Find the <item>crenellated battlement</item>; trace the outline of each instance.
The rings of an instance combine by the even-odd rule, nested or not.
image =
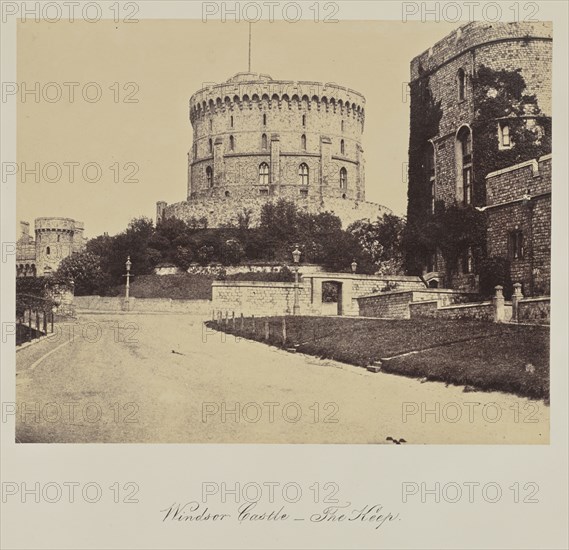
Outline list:
[[[251,109],[264,109],[269,110],[280,109],[315,110],[335,113],[345,117],[354,117],[363,123],[365,114],[365,97],[357,91],[331,83],[323,83],[312,81],[295,81],[273,80],[266,75],[256,75],[248,73],[241,73],[224,83],[205,87],[191,96],[189,103],[191,121],[207,116],[229,111]]]

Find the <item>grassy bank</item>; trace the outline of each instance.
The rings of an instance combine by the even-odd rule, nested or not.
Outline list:
[[[211,300],[211,284],[214,279],[213,275],[192,274],[186,273],[163,275],[141,275],[132,278],[130,285],[130,296],[137,298],[164,298],[192,300]],[[116,288],[112,295],[122,295],[124,292],[124,285]]]
[[[380,359],[388,358],[412,351],[425,350],[419,353],[393,358],[383,363],[382,369],[386,372],[417,378],[448,383],[486,391],[501,391],[532,398],[547,399],[549,392],[549,329],[544,327],[506,325],[473,321],[413,320],[390,320],[326,317],[285,317],[286,340],[283,339],[283,317],[235,319],[235,332],[231,318],[226,328],[223,323],[221,329],[252,339],[287,348],[293,348],[300,352],[364,367]],[[265,322],[268,326],[269,338],[265,339]],[[216,323],[209,321],[209,325],[216,328]]]

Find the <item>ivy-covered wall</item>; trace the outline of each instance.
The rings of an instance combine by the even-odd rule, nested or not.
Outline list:
[[[497,263],[489,261],[487,213],[481,210],[487,205],[486,178],[488,173],[551,153],[551,66],[552,32],[550,23],[493,23],[474,22],[461,27],[411,62],[408,212],[408,227],[405,239],[407,273],[420,274],[429,270],[445,272],[446,285],[464,289],[479,286],[480,278],[487,283],[491,278],[483,269],[494,269]],[[471,149],[472,197],[469,205],[463,204],[462,153],[457,138],[458,131],[471,134]],[[512,147],[502,147],[499,131],[499,124],[508,126]],[[429,149],[434,158],[434,197],[431,192],[432,174],[428,159]]]

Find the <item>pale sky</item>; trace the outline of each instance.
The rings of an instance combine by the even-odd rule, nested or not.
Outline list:
[[[142,20],[136,24],[116,24],[108,20],[94,24],[78,21],[72,24],[20,23],[18,29],[18,83],[32,90],[38,81],[41,95],[37,104],[32,91],[18,105],[18,167],[32,169],[37,162],[51,183],[40,176],[40,183],[35,183],[33,173],[17,179],[17,219],[31,221],[40,216],[62,216],[84,221],[86,237],[122,231],[133,217],[144,215],[154,218],[156,201],[178,202],[186,199],[187,153],[190,148],[192,132],[188,116],[188,99],[205,83],[225,81],[236,73],[247,70],[248,24],[190,20]],[[403,176],[408,151],[409,103],[404,94],[404,85],[409,79],[409,61],[456,28],[459,24],[386,21],[348,21],[335,24],[264,22],[253,24],[252,71],[270,74],[274,79],[334,82],[361,92],[367,98],[363,144],[366,163],[366,199],[386,206],[402,216],[406,209],[406,185]],[[92,103],[83,99],[83,92],[93,99],[99,85],[102,99]],[[68,101],[70,90],[75,89],[75,102]],[[88,163],[86,177],[99,182],[87,182],[82,173]],[[122,101],[128,97],[140,100],[136,104]],[[76,178],[71,182],[69,175],[74,168]]]

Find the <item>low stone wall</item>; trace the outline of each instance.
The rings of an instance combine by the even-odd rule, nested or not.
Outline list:
[[[75,299],[75,306],[77,310],[90,311],[120,311],[174,313],[185,313],[211,315],[212,308],[211,301],[207,300],[188,300],[154,299],[129,298],[128,308],[123,297],[78,296],[77,296]]]
[[[224,266],[220,264],[214,264],[203,266],[197,264],[193,264],[188,268],[187,272],[193,274],[217,275],[223,271],[227,276],[242,273],[264,272],[263,273],[279,272],[284,265],[281,263],[275,263],[264,262],[260,263],[254,263],[232,266]],[[316,264],[301,264],[299,270],[301,274],[305,275],[322,272],[325,269],[321,266]],[[292,269],[292,265],[288,265],[288,269]]]
[[[527,298],[523,299],[518,302],[518,322],[523,323],[550,324],[550,297],[541,297],[537,298]]]
[[[213,310],[233,312],[237,315],[243,314],[260,316],[289,315],[293,314],[295,284],[287,282],[232,281],[213,281],[212,286],[212,306]],[[298,291],[300,309],[303,315],[312,313],[309,288],[305,284],[300,284]]]
[[[416,289],[408,291],[404,290],[399,291],[385,292],[357,298],[360,316],[388,318],[407,319],[411,317],[410,307],[411,303],[422,302],[433,302],[435,306],[448,306],[454,304],[473,300],[478,295],[446,289]],[[426,311],[430,311],[433,306],[425,306]]]
[[[475,303],[446,306],[440,307],[438,301],[429,301],[425,302],[413,303],[409,304],[410,315],[410,319],[425,318],[452,319],[464,319],[486,321],[493,322],[495,317],[495,307],[491,301]],[[507,312],[508,306],[505,306],[506,314],[506,320],[508,320],[508,316]],[[509,317],[511,318],[511,305],[510,308],[510,313]]]

